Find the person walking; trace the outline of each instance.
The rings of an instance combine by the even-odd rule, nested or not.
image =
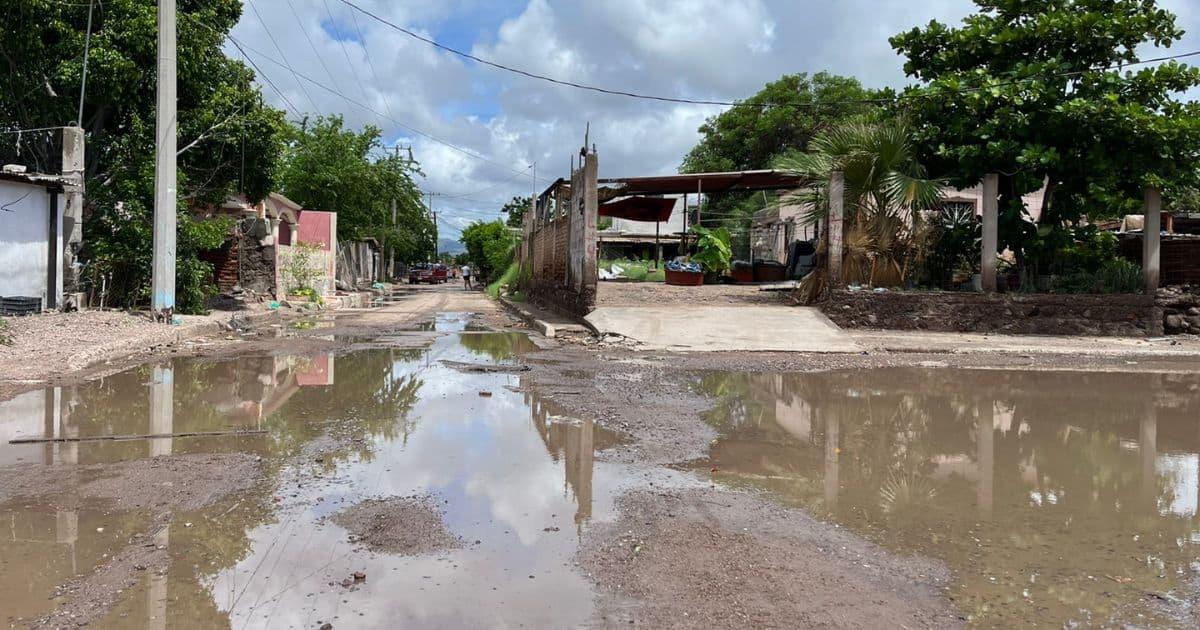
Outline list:
[[[462,273],[464,284],[464,289],[472,289],[471,276],[471,268],[467,265],[462,266]]]

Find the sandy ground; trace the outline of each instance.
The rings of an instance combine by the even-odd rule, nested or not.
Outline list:
[[[520,374],[520,388],[536,390],[555,414],[594,419],[600,426],[625,433],[628,440],[596,457],[637,466],[646,471],[618,502],[619,520],[585,530],[577,561],[597,589],[596,626],[695,627],[955,627],[963,623],[943,590],[948,572],[938,563],[922,558],[897,556],[845,531],[757,495],[716,487],[664,487],[654,485],[655,471],[704,456],[715,432],[699,418],[712,402],[688,385],[697,370],[804,371],[908,365],[932,367],[1196,371],[1195,358],[1056,354],[874,352],[834,355],[795,353],[694,353],[644,352],[579,337],[573,341],[538,341],[543,350],[524,358],[531,370]],[[56,378],[76,380],[172,354],[215,356],[252,351],[286,352],[351,347],[360,343],[407,343],[418,334],[403,330],[440,312],[479,312],[478,324],[507,328],[516,322],[480,294],[451,286],[422,289],[405,301],[384,308],[339,312],[332,327],[285,335],[219,335],[62,374]],[[174,456],[167,467],[153,460],[99,468],[93,473],[114,476],[91,483],[95,496],[134,505],[160,500],[152,485],[180,474],[194,491],[153,508],[163,514],[238,491],[216,471],[238,469],[228,463]],[[446,543],[439,513],[417,505],[374,502],[342,515],[344,525],[369,548],[421,551]],[[112,605],[114,589],[129,583],[138,572],[161,566],[149,531],[97,571],[63,587],[69,603],[63,613],[95,617]],[[0,498],[50,492],[41,480],[12,481],[0,470]],[[330,436],[299,455],[316,461],[339,446],[337,436]],[[50,369],[69,370],[69,351],[61,352]],[[45,621],[48,627],[81,619],[57,616]]]
[[[331,520],[338,525],[349,531],[354,540],[368,550],[401,555],[418,555],[438,552],[459,547],[463,542],[447,529],[436,498],[428,495],[419,496],[372,499],[361,502],[334,515]]]

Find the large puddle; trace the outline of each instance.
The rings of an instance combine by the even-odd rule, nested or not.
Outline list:
[[[571,563],[582,532],[594,518],[610,517],[615,489],[623,474],[593,459],[594,451],[616,444],[619,437],[591,424],[552,416],[539,401],[518,390],[520,374],[462,372],[441,362],[509,364],[532,346],[524,335],[472,331],[465,316],[445,315],[432,327],[437,336],[426,348],[370,347],[339,355],[241,357],[229,360],[178,359],[74,386],[30,392],[0,404],[0,465],[69,467],[171,454],[240,451],[262,455],[268,478],[253,491],[226,498],[196,513],[177,514],[152,542],[166,548],[171,560],[166,573],[143,572],[137,586],[124,592],[99,627],[140,628],[203,627],[314,628],[328,621],[336,627],[568,627],[586,623],[594,598],[589,582]],[[19,496],[0,505],[0,618],[14,625],[55,608],[54,587],[103,563],[149,525],[149,514],[87,503],[67,509]],[[366,498],[417,495],[435,496],[450,532],[464,540],[463,548],[410,558],[366,551],[327,517]],[[8,445],[12,437],[82,437],[232,430],[263,431],[230,436]],[[333,453],[312,448],[330,442],[325,433],[337,437]],[[341,581],[359,571],[367,577],[347,588]]]
[[[943,560],[953,572],[950,594],[973,623],[983,626],[1187,625],[1176,615],[1184,609],[1183,596],[1196,594],[1200,544],[1200,376],[950,370],[889,369],[820,374],[708,374],[699,383],[718,403],[708,419],[721,434],[711,448],[711,459],[696,465],[719,483],[763,489],[782,500],[826,516],[895,551],[927,555]]]

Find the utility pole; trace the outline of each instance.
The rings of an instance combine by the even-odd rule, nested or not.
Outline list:
[[[379,279],[389,281],[394,277],[394,244],[388,241],[386,251],[387,261],[384,267],[383,273],[386,277]],[[394,195],[391,200],[391,225],[393,232],[396,230],[397,220],[397,201]],[[395,157],[399,159],[400,145],[395,145]]]
[[[434,259],[435,263],[437,261],[439,253],[439,230],[437,220],[437,213],[433,209],[433,193],[428,193],[428,207],[433,219],[435,252]]]
[[[158,28],[156,142],[153,242],[152,315],[169,323],[174,318],[175,294],[177,184],[176,161],[177,130],[176,107],[176,0],[158,0]]]

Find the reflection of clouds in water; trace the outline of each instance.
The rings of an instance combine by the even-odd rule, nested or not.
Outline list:
[[[1193,454],[1175,455],[1165,454],[1158,457],[1156,463],[1157,474],[1164,482],[1172,496],[1169,501],[1160,501],[1159,510],[1163,515],[1171,513],[1180,516],[1193,516],[1197,514],[1198,488],[1200,469],[1200,456]]]

